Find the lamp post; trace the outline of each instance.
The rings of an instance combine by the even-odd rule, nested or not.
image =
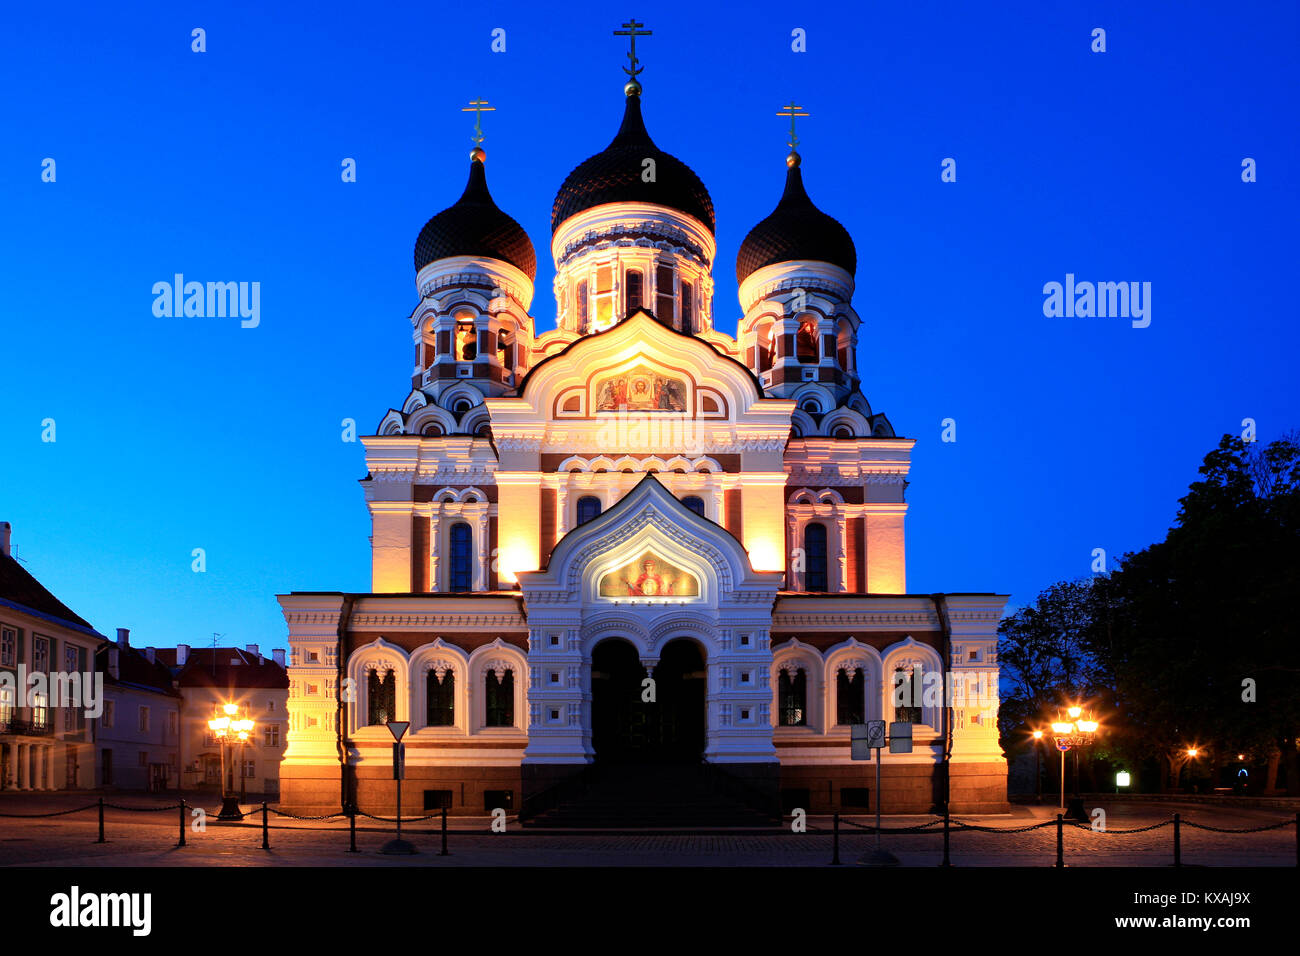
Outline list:
[[[1035,762],[1035,778],[1036,784],[1037,802],[1041,804],[1042,798],[1041,755],[1040,747],[1043,736],[1043,730],[1033,730],[1032,737],[1034,742]]]
[[[208,725],[219,745],[222,763],[221,774],[222,807],[218,816],[219,820],[241,820],[242,816],[239,806],[239,798],[230,793],[227,781],[226,750],[233,747],[235,743],[245,744],[254,730],[254,721],[246,717],[240,717],[240,708],[237,704],[229,703],[221,706],[219,715],[209,721]]]
[[[1058,720],[1051,723],[1052,733],[1055,745],[1060,753],[1060,812],[1065,813],[1065,753],[1074,748],[1079,748],[1091,745],[1100,724],[1089,716],[1084,717],[1082,707],[1070,706],[1067,712],[1072,720]],[[1081,797],[1076,796],[1071,801],[1068,814],[1073,818],[1086,823],[1088,818],[1084,810]]]

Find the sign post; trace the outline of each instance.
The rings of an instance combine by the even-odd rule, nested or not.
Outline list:
[[[409,721],[390,721],[386,724],[394,739],[393,750],[393,774],[396,785],[396,838],[386,843],[380,851],[385,854],[396,855],[410,855],[418,852],[415,846],[401,837],[401,798],[402,784],[405,774],[405,750],[401,739],[409,727]]]
[[[858,860],[859,865],[880,866],[897,866],[901,862],[881,846],[881,786],[880,753],[888,741],[891,753],[911,753],[911,724],[906,722],[894,722],[889,726],[890,734],[886,737],[884,720],[874,720],[852,726],[851,734],[852,760],[869,760],[874,756],[875,766],[875,804],[876,810],[875,849]]]

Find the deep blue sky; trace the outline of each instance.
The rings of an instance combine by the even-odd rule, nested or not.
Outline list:
[[[138,644],[285,643],[277,591],[369,588],[363,447],[338,440],[344,416],[368,433],[409,390],[413,242],[421,225],[463,189],[472,122],[459,108],[480,94],[499,108],[485,117],[490,185],[499,204],[525,226],[538,249],[538,330],[554,326],[548,211],[567,171],[608,142],[620,121],[625,43],[609,33],[633,13],[655,32],[641,43],[647,124],[659,145],[690,163],[712,192],[718,219],[718,327],[735,331],[734,253],[747,230],[775,206],[784,176],[785,122],[773,114],[793,96],[813,113],[801,131],[805,181],[815,201],[847,226],[857,243],[864,393],[903,435],[917,438],[908,515],[909,591],[999,590],[1024,603],[1052,581],[1088,574],[1093,547],[1118,555],[1162,537],[1204,453],[1251,416],[1264,441],[1300,424],[1295,384],[1298,26],[1295,3],[1178,4],[1068,3],[746,4],[743,14],[686,3],[610,12],[609,4],[514,4],[482,12],[470,4],[87,4],[8,4],[0,22],[0,81],[5,91],[0,156],[0,369],[0,519],[11,520],[25,566],[102,632],[129,625]],[[178,272],[197,280],[261,282],[261,327],[245,330],[233,319],[155,319],[150,286]],[[1085,280],[1152,282],[1153,323],[1044,317],[1042,286],[1070,272]],[[339,181],[344,156],[358,160],[358,183]],[[190,30],[206,28],[208,53],[191,53]],[[507,53],[489,52],[492,28],[507,29]],[[939,182],[943,158],[957,158],[957,183]],[[790,52],[792,28],[807,30],[808,53]],[[1242,158],[1258,161],[1258,183],[1241,183]],[[1107,29],[1107,53],[1090,52],[1092,28]],[[189,570],[194,547],[207,549],[207,573]],[[57,183],[40,182],[43,158],[57,160]],[[946,417],[957,420],[957,443],[938,440]],[[56,419],[57,442],[40,442],[44,418]]]

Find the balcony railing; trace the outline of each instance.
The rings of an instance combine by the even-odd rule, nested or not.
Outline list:
[[[15,717],[0,721],[0,733],[13,735],[36,736],[50,736],[53,731],[52,723],[48,717],[35,719],[22,719]]]

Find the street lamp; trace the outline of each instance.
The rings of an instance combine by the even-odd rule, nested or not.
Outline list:
[[[227,782],[226,759],[226,750],[237,742],[244,745],[250,737],[255,725],[252,719],[239,716],[241,710],[237,704],[229,703],[222,706],[218,715],[209,721],[208,725],[219,745],[222,763],[221,772],[222,807],[218,816],[218,820],[242,820],[242,814],[239,808],[239,798],[229,793]]]
[[[1037,802],[1041,804],[1042,796],[1041,757],[1040,745],[1044,734],[1041,729],[1037,729],[1032,732],[1032,737],[1034,742],[1035,762],[1035,778],[1036,784]]]
[[[1059,811],[1065,813],[1065,753],[1073,748],[1080,748],[1091,745],[1100,724],[1089,715],[1085,718],[1083,708],[1073,704],[1066,710],[1072,720],[1058,720],[1050,723],[1055,745],[1061,754],[1060,789]],[[1069,816],[1086,823],[1087,817],[1080,797],[1076,796],[1070,801]]]

